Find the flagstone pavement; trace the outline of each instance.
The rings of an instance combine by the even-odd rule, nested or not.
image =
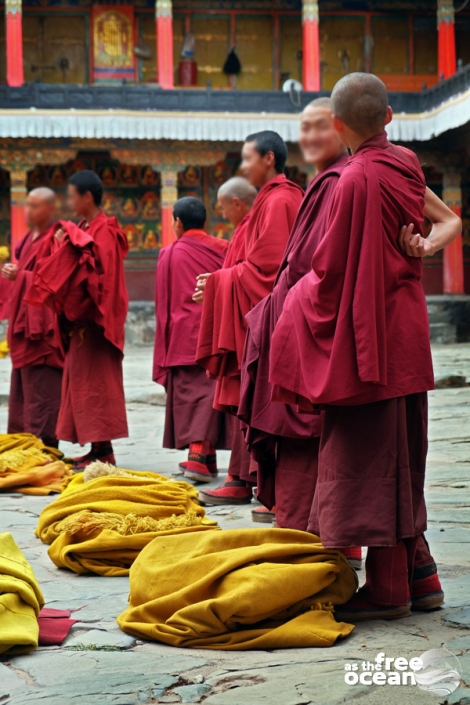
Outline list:
[[[9,494],[0,496],[0,532],[11,532],[33,567],[50,608],[83,608],[75,615],[79,620],[61,648],[39,648],[34,654],[0,660],[0,705],[133,705],[149,703],[184,703],[203,702],[207,705],[333,705],[353,698],[361,705],[470,703],[470,385],[470,344],[434,347],[436,375],[441,388],[430,394],[430,445],[427,486],[429,517],[428,537],[439,568],[446,595],[446,608],[432,614],[419,614],[393,622],[379,621],[358,626],[349,638],[329,649],[295,649],[274,651],[236,652],[180,649],[140,641],[121,633],[114,619],[127,606],[128,579],[76,575],[53,567],[45,548],[33,534],[40,510],[52,499]],[[172,477],[185,454],[161,449],[164,393],[151,380],[151,348],[128,348],[125,366],[125,379],[131,437],[115,443],[119,466],[127,468],[153,470]],[[462,684],[448,699],[421,691],[415,686],[345,685],[345,662],[372,661],[380,651],[391,657],[415,657],[432,648],[444,646],[460,658]],[[208,508],[208,512],[225,528],[252,527],[250,506]],[[0,361],[0,430],[6,430],[9,359]],[[220,453],[219,466],[227,468],[228,453]],[[64,452],[79,454],[79,448],[64,444]]]

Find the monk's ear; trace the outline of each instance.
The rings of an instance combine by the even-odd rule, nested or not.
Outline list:
[[[385,124],[386,125],[390,124],[393,118],[393,112],[391,107],[389,106],[388,106],[386,115]]]
[[[271,167],[275,166],[276,159],[273,151],[268,151],[265,156],[266,163],[268,167]]]
[[[335,130],[339,133],[342,133],[344,130],[344,123],[335,115],[333,115],[333,122]]]

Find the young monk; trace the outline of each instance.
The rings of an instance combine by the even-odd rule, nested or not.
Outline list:
[[[8,340],[12,362],[11,384],[9,402],[8,433],[31,433],[37,436],[48,446],[57,447],[56,427],[60,404],[63,362],[63,354],[55,335],[56,317],[48,306],[37,308],[27,304],[24,299],[31,285],[36,260],[51,253],[54,243],[56,195],[49,188],[38,188],[29,192],[26,203],[26,220],[31,229],[16,246],[15,253],[17,264],[6,264],[2,271],[3,278],[13,283],[10,296]]]
[[[196,280],[201,271],[212,272],[221,268],[229,245],[228,241],[216,238],[203,232],[207,215],[205,205],[198,198],[186,197],[175,202],[173,213],[173,229],[177,238],[176,242],[163,249],[159,255],[156,277],[156,312],[157,324],[154,357],[153,380],[165,386],[167,392],[166,411],[163,447],[182,449],[189,448],[188,461],[181,464],[185,477],[202,482],[209,482],[217,475],[216,448],[230,448],[230,417],[212,408],[216,382],[208,378],[205,371],[195,361],[201,313],[201,307],[192,300]]]
[[[423,489],[427,442],[427,391],[434,386],[426,304],[421,282],[422,262],[401,250],[400,232],[403,225],[413,223],[416,231],[414,246],[421,246],[422,253],[431,253],[458,234],[461,223],[454,217],[453,228],[442,228],[439,221],[427,241],[421,236],[424,211],[437,221],[435,200],[428,198],[425,211],[426,184],[415,154],[389,143],[384,128],[393,118],[384,84],[375,75],[353,73],[340,80],[331,95],[335,126],[353,155],[335,188],[325,235],[312,258],[312,270],[290,291],[272,338],[270,377],[275,400],[296,401],[306,410],[315,405],[326,405],[319,455],[318,476],[308,529],[319,534],[324,545],[341,549],[360,545],[369,547],[366,563],[366,583],[338,613],[341,620],[391,619],[410,615],[410,604],[417,609],[432,609],[443,603],[443,595],[433,560],[423,536],[427,524]]]
[[[245,252],[242,260],[210,276],[205,286],[203,309],[197,356],[199,362],[218,381],[214,402],[215,408],[237,412],[240,400],[240,371],[247,327],[245,316],[256,304],[270,292],[285,249],[288,237],[303,196],[302,189],[287,179],[283,172],[287,157],[287,148],[280,135],[270,130],[248,136],[243,147],[241,171],[251,184],[259,189],[246,229]],[[238,504],[251,502],[253,482],[250,476],[250,458],[239,423],[237,421],[236,430],[232,438],[232,455],[227,479],[221,487],[200,493],[201,500],[209,504]]]
[[[127,240],[116,219],[107,217],[101,208],[103,186],[98,176],[90,170],[83,170],[73,175],[68,182],[68,208],[82,219],[77,227],[73,222],[61,222],[56,234],[57,248],[51,256],[43,258],[37,263],[28,300],[36,305],[46,303],[59,315],[59,324],[65,350],[65,363],[61,405],[57,429],[57,438],[82,445],[91,443],[91,452],[75,461],[75,469],[82,469],[95,460],[115,464],[112,439],[127,437],[128,433],[123,386],[122,364],[124,345],[124,328],[128,307],[128,298],[124,275],[124,261],[128,248]]]
[[[272,293],[247,314],[248,331],[242,368],[242,390],[239,415],[249,426],[247,440],[258,463],[257,484],[257,498],[272,511],[276,504],[276,525],[281,528],[292,528],[306,531],[311,508],[317,473],[319,439],[322,423],[322,415],[299,414],[294,406],[271,403],[271,386],[269,382],[269,358],[272,333],[280,314],[289,289],[310,270],[312,256],[324,235],[328,211],[332,196],[348,157],[346,150],[334,127],[330,98],[318,98],[305,108],[301,117],[299,145],[305,162],[316,166],[317,174],[308,187],[290,236]],[[254,521],[272,518],[273,514],[256,509],[252,511]],[[356,559],[360,559],[360,549],[356,549]]]

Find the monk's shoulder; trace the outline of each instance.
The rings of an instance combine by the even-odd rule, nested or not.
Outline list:
[[[345,197],[349,195],[356,195],[359,197],[366,194],[367,188],[366,189],[367,178],[366,174],[365,161],[358,155],[357,159],[352,160],[347,164],[337,182],[335,188],[335,198]]]

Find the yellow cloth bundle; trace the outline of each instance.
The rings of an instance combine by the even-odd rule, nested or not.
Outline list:
[[[184,482],[175,482],[163,476],[149,472],[125,471],[117,468],[118,475],[107,475],[84,482],[84,473],[76,474],[59,497],[42,511],[35,534],[45,543],[51,544],[48,553],[55,566],[68,568],[79,574],[92,572],[105,576],[127,575],[130,567],[141,550],[157,536],[169,533],[201,532],[218,527],[216,523],[205,518],[205,511],[197,501],[198,492],[194,487]]]
[[[35,649],[38,645],[39,628],[37,619],[40,610],[44,604],[44,599],[32,569],[15,542],[11,534],[3,532],[0,536],[0,653],[26,653]]]
[[[31,434],[0,434],[0,491],[11,491],[34,495],[46,495],[52,492],[60,493],[67,480],[73,473],[71,467],[62,460],[63,454],[56,449],[45,446],[40,440]]]
[[[345,603],[357,590],[357,577],[340,551],[324,548],[317,537],[305,532],[283,529],[237,529],[197,535],[171,535],[158,537],[143,550],[130,570],[130,606],[118,618],[118,624],[125,632],[141,638],[159,641],[173,646],[233,650],[325,646],[332,646],[337,638],[347,636],[353,629],[352,625],[335,622],[332,606]]]

